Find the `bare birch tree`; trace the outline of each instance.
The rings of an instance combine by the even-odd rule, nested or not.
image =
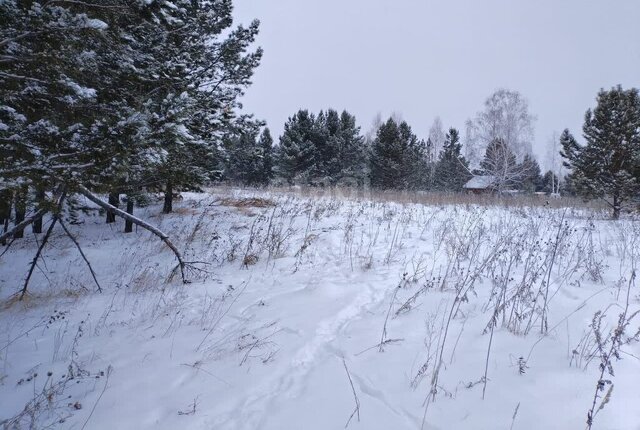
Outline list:
[[[436,116],[430,128],[429,135],[429,139],[432,143],[433,153],[434,158],[437,159],[440,153],[443,148],[446,137],[443,125],[441,120],[439,116]]]
[[[521,161],[526,154],[531,154],[534,135],[534,123],[536,118],[529,111],[528,101],[518,92],[505,89],[499,89],[486,99],[483,110],[477,114],[475,119],[467,121],[467,128],[466,155],[474,161],[480,161],[476,157],[486,149],[490,143],[498,139],[503,141],[516,157],[516,161]]]

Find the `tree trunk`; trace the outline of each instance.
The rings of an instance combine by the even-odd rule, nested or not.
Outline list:
[[[173,194],[173,185],[171,181],[172,180],[168,180],[166,184],[164,199],[163,213],[167,214],[172,212]]]
[[[9,224],[11,216],[12,202],[12,195],[10,191],[6,190],[0,192],[0,228],[4,234],[9,230]],[[4,239],[0,241],[0,245],[4,245],[6,243]]]
[[[0,224],[4,224],[6,220],[10,219],[12,202],[11,201],[12,197],[11,192],[7,190],[2,190],[4,191],[0,191]]]
[[[26,197],[25,193],[16,193],[15,202],[15,209],[14,207],[15,214],[14,225],[17,226],[25,220],[26,208]],[[15,231],[13,235],[14,238],[23,238],[24,234],[24,228],[20,228]]]
[[[621,203],[619,198],[616,194],[613,197],[613,212],[612,217],[614,220],[618,220],[620,216],[621,208]]]
[[[110,193],[108,197],[108,200],[109,204],[117,208],[119,207],[119,193]],[[112,211],[107,211],[106,218],[106,223],[111,223],[115,222],[116,216],[114,212]]]
[[[22,230],[34,222],[36,218],[44,216],[48,211],[45,209],[41,209],[33,215],[16,225],[12,229],[8,229],[5,233],[0,234],[0,243],[4,243],[6,239],[10,237],[14,237],[15,232]]]
[[[22,221],[16,224],[13,228],[9,229],[0,235],[0,243],[3,243],[7,238],[11,237],[15,237],[16,232],[23,230],[37,219],[42,217],[50,210],[46,206],[39,209],[34,213],[30,216]],[[58,201],[58,206],[65,196],[65,187],[57,186],[54,192],[54,199]]]
[[[35,196],[37,204],[39,208],[45,200],[45,189],[40,186],[36,188],[36,192]],[[32,231],[37,234],[42,233],[42,227],[43,223],[42,221],[42,217],[38,217],[32,225]]]
[[[127,200],[126,211],[129,215],[133,215],[134,211],[134,204],[133,199],[129,196],[127,196]],[[133,230],[133,223],[130,219],[126,219],[125,222],[125,228],[124,232],[127,233],[131,233]]]
[[[44,247],[49,239],[61,212],[66,194],[64,188],[58,202],[56,211],[53,213],[53,217],[51,222],[40,244],[32,262],[30,268],[20,295],[19,300],[22,300],[27,292],[28,285],[31,277]],[[43,209],[35,213],[37,214],[29,218],[34,220],[42,217],[42,215],[38,216],[39,212]]]

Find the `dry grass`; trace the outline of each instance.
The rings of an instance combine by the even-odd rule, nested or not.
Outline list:
[[[218,201],[219,205],[240,208],[247,208],[251,207],[264,208],[276,206],[275,202],[269,199],[252,197],[253,198],[224,198]]]
[[[209,189],[210,193],[231,194],[238,190],[266,192],[276,195],[292,195],[300,197],[307,197],[341,199],[361,201],[387,202],[421,204],[431,206],[466,205],[509,207],[536,207],[588,209],[607,212],[608,208],[603,202],[597,201],[586,202],[581,199],[567,196],[557,197],[530,194],[512,195],[456,193],[424,191],[376,190],[372,189],[351,187],[313,187],[303,186],[255,188],[218,185]],[[245,207],[271,207],[277,205],[272,200],[252,197],[250,198],[226,198],[219,200],[219,204],[226,206]]]
[[[197,215],[199,212],[198,208],[186,207],[179,207],[175,209],[174,208],[173,213],[179,215]]]
[[[19,294],[14,294],[0,301],[0,311],[6,311],[18,306],[25,309],[35,308],[43,304],[46,304],[56,299],[77,299],[86,295],[88,290],[79,288],[80,289],[64,288],[60,290],[55,289],[50,291],[37,293],[27,293],[21,300]]]

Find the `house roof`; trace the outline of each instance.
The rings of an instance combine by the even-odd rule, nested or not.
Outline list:
[[[465,189],[485,189],[490,188],[494,184],[495,180],[494,176],[485,175],[487,176],[477,175],[469,180],[464,186]]]

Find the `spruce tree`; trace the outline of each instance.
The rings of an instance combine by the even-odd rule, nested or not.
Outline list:
[[[587,146],[579,146],[568,132],[563,133],[561,140],[563,148],[561,155],[566,159],[566,165],[572,169],[571,182],[577,193],[586,198],[600,198],[611,207],[613,219],[617,219],[625,205],[640,195],[640,96],[637,89],[624,90],[620,85],[608,91],[601,90],[597,97],[597,107],[587,110],[583,127],[583,133]]]

